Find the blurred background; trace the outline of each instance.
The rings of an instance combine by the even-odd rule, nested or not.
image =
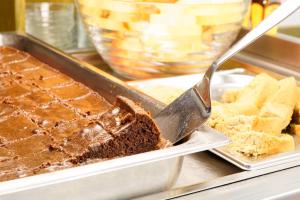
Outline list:
[[[137,0],[131,1],[115,0],[0,0],[0,31],[24,31],[58,48],[68,52],[97,51],[113,70],[125,77],[133,79],[193,73],[198,73],[206,69],[212,61],[229,47],[236,37],[241,25],[246,29],[250,29],[256,26],[279,6],[284,0],[226,0],[222,1],[172,0]],[[273,37],[285,37],[300,40],[300,10],[268,33]]]
[[[76,10],[75,4],[73,0],[0,0],[0,31],[24,31],[50,44],[63,50],[80,49],[93,47],[89,40],[79,16]]]

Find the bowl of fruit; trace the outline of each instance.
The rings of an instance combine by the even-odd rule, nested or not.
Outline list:
[[[76,0],[79,11],[88,32],[97,50],[114,71],[124,76],[132,79],[195,73],[203,72],[218,56],[228,49],[237,36],[246,13],[250,0]]]

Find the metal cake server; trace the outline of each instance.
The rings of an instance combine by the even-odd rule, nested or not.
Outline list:
[[[212,63],[203,76],[202,80],[175,100],[160,112],[155,118],[155,120],[164,137],[174,144],[191,133],[202,125],[209,117],[211,113],[210,83],[214,73],[220,65],[237,53],[253,42],[269,30],[300,8],[300,0],[287,0],[268,17],[259,24],[258,26],[248,33],[236,43],[225,53]]]

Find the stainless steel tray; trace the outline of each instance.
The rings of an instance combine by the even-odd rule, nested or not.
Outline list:
[[[258,158],[250,158],[241,154],[234,152],[230,151],[226,146],[222,147],[209,150],[226,160],[242,169],[247,170],[255,170],[286,163],[300,159],[300,136],[294,135],[295,147],[294,151]],[[247,75],[250,73],[245,70],[240,68],[235,69],[226,71],[218,72],[214,78],[212,82],[212,98],[215,100],[219,100],[225,91],[229,89],[240,88],[247,85],[253,78],[253,75]],[[200,75],[189,75],[185,76],[171,78],[167,78],[155,79],[143,81],[135,81],[129,82],[129,85],[134,86],[134,87],[143,91],[144,88],[151,87],[156,88],[160,85],[162,87],[180,88],[180,89],[184,90],[189,88],[198,82]]]
[[[210,129],[205,128],[196,132],[186,141],[179,145],[160,150],[140,154],[106,161],[39,175],[17,179],[0,183],[0,199],[28,199],[32,200],[37,199],[51,200],[56,198],[61,199],[124,199],[164,190],[170,187],[176,179],[180,171],[183,155],[189,154],[224,145],[228,142],[227,138],[217,133]],[[164,106],[157,101],[130,88],[123,82],[100,70],[86,63],[77,60],[64,54],[58,50],[43,43],[34,38],[21,33],[17,34],[13,33],[2,33],[0,36],[0,45],[8,45],[27,52],[44,62],[86,85],[99,93],[109,101],[113,101],[116,95],[122,95],[132,99],[138,102],[154,116]]]
[[[300,160],[293,161],[283,164],[255,170],[243,170],[233,164],[226,162],[218,156],[208,151],[205,151],[185,156],[180,174],[175,185],[165,191],[149,195],[141,199],[157,200],[160,199],[170,199],[178,197],[182,197],[182,199],[216,199],[220,198],[227,199],[242,199],[246,200],[261,199],[297,199],[300,194],[300,182],[296,177],[300,176]],[[256,42],[238,54],[222,66],[221,69],[230,69],[238,67],[246,69],[248,74],[255,74],[263,71],[274,75],[295,76],[298,81],[300,81],[300,57],[298,56],[300,52],[300,43],[296,41],[286,40],[276,37],[265,35]],[[80,54],[73,55],[81,59],[100,67],[102,70],[104,62],[96,52]],[[279,179],[281,184],[273,184],[271,188],[269,183],[277,183]]]
[[[250,158],[241,154],[234,152],[230,151],[226,146],[210,150],[210,151],[214,153],[233,164],[245,170],[255,170],[286,163],[300,159],[300,136],[293,135],[295,143],[295,149],[294,151],[267,156],[256,158]],[[226,76],[227,81],[223,83],[214,84],[214,91],[213,89],[215,100],[219,100],[219,99],[226,90],[236,88],[240,88],[247,85],[252,79],[254,77],[250,75],[233,75]]]

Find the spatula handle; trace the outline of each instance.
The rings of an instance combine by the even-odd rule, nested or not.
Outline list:
[[[253,42],[266,32],[268,31],[282,21],[293,13],[300,8],[300,0],[287,0],[264,20],[255,28],[249,32],[241,39],[236,43],[225,53],[214,62],[211,67],[212,69],[207,71],[212,71],[209,73],[213,73],[220,65],[237,53]],[[212,74],[209,74],[211,75],[207,77],[211,77]]]

